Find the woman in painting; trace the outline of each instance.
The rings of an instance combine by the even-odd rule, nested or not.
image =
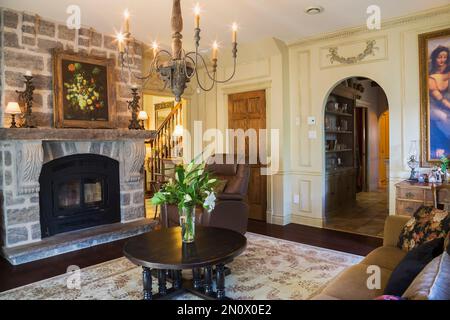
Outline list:
[[[450,90],[449,86],[450,72],[450,52],[449,48],[443,46],[439,46],[433,50],[430,57],[431,61],[430,65],[428,83],[430,98],[430,157],[433,159],[439,159],[443,154],[450,155]]]

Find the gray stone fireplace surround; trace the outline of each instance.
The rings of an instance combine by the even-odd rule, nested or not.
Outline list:
[[[145,219],[143,168],[145,157],[145,139],[152,138],[153,132],[140,131],[96,129],[0,129],[0,185],[2,254],[13,264],[19,264],[127,237],[148,231],[155,225],[154,221]],[[121,223],[62,234],[42,239],[41,234],[39,194],[40,189],[39,178],[43,164],[59,158],[77,154],[94,154],[106,156],[119,162]]]

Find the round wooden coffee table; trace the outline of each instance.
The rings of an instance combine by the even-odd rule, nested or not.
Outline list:
[[[143,286],[144,300],[161,299],[168,299],[185,292],[189,292],[205,299],[228,299],[225,294],[225,264],[232,262],[234,258],[242,253],[246,249],[247,239],[239,233],[231,230],[219,228],[196,226],[195,242],[188,244],[182,243],[180,227],[164,229],[147,233],[129,240],[125,245],[123,251],[125,256],[136,265],[143,267]],[[152,271],[156,272],[158,279],[158,294],[152,295]],[[186,269],[192,269],[193,275],[193,280],[182,279],[182,271]],[[171,288],[167,289],[167,279],[173,284]],[[214,278],[216,282],[216,291],[213,291],[213,282]]]

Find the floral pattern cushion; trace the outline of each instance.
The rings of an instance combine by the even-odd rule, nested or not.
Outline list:
[[[374,300],[394,300],[396,301],[405,300],[407,299],[398,296],[390,295],[384,295],[374,298]]]
[[[433,207],[422,206],[406,224],[401,233],[399,238],[398,247],[406,251],[409,251],[417,247],[421,244],[439,237],[446,237],[449,231],[450,225],[450,216],[448,212],[444,210],[440,210]]]

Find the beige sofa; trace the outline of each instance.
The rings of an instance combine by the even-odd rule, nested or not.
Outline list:
[[[399,238],[400,233],[403,227],[410,218],[403,216],[389,216],[386,221],[385,225],[383,246],[374,250],[358,264],[351,267],[344,271],[340,275],[324,288],[322,292],[313,298],[313,300],[369,300],[382,295],[385,287],[393,270],[407,253],[396,246]],[[373,290],[368,289],[367,284],[367,280],[370,275],[366,272],[369,265],[375,265],[380,267],[381,273],[381,288]]]

